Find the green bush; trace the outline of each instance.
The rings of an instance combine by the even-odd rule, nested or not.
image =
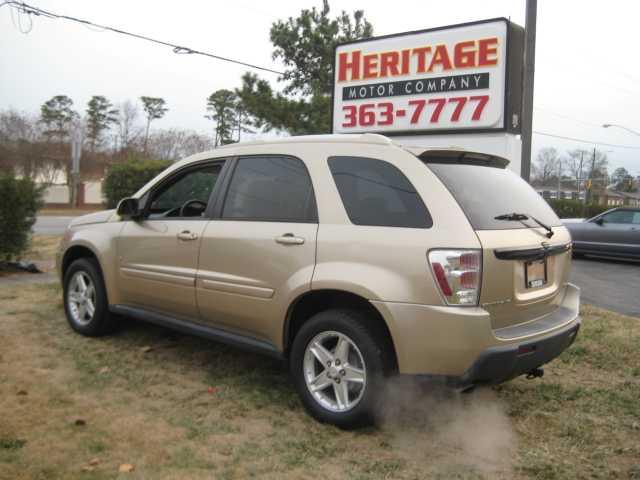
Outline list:
[[[16,179],[12,174],[4,173],[0,175],[0,261],[8,261],[17,257],[25,251],[29,243],[31,228],[35,222],[38,209],[42,207],[42,189],[29,179]]]
[[[595,204],[591,203],[586,205],[582,202],[578,200],[569,200],[547,199],[547,201],[559,218],[590,218],[599,214],[611,208],[610,206]]]
[[[119,164],[112,165],[109,169],[105,178],[103,186],[103,191],[108,208],[115,208],[120,200],[133,194],[153,178],[169,166],[172,163],[168,161],[152,160],[135,160]]]

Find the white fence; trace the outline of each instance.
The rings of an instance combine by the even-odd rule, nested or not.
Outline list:
[[[70,200],[70,188],[66,185],[51,185],[45,189],[43,197],[45,205],[50,204],[60,205],[61,204],[69,204]],[[83,182],[84,188],[84,198],[83,205],[99,205],[103,203],[102,190],[102,181],[95,181],[93,182]]]

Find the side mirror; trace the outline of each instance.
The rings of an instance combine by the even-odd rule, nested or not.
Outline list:
[[[600,226],[601,226],[605,223],[603,218],[601,217],[596,220],[595,219],[595,223],[599,225]]]
[[[135,220],[141,217],[141,213],[139,209],[138,199],[129,197],[123,199],[118,203],[117,210],[117,214],[123,218],[128,220],[130,219]]]

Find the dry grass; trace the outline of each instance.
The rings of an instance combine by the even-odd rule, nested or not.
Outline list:
[[[53,235],[33,235],[28,250],[21,256],[24,258],[33,261],[43,261],[50,262],[54,261],[55,255],[61,240],[61,236]]]
[[[347,433],[315,422],[304,413],[283,367],[275,361],[147,325],[129,322],[115,336],[92,340],[73,334],[64,321],[58,286],[33,286],[0,289],[0,479],[115,478],[179,479],[190,478],[260,478],[451,479],[510,478],[554,479],[589,478],[632,478],[640,461],[640,353],[640,321],[592,308],[584,308],[584,327],[577,343],[566,354],[547,368],[545,379],[532,381],[519,379],[501,387],[463,395],[400,381],[393,382],[380,427]],[[134,472],[118,474],[120,464],[132,463]]]
[[[33,262],[43,271],[51,271],[55,265],[55,255],[61,240],[61,236],[51,235],[33,235],[28,248],[20,257],[21,259]],[[23,271],[16,270],[12,268],[6,267],[0,264],[0,277],[17,274],[29,274]]]

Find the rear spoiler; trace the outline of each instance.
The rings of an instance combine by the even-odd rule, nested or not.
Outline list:
[[[426,163],[433,163],[462,164],[482,166],[504,169],[510,163],[507,159],[497,156],[489,154],[459,150],[439,150],[435,149],[425,150],[413,148],[406,148],[413,154]]]

